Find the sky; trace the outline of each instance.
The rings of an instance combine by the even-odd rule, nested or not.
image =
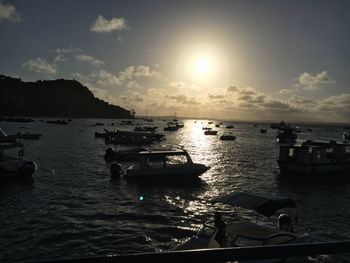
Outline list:
[[[134,109],[137,115],[227,119],[253,121],[265,120],[298,122],[350,122],[350,26],[350,1],[285,1],[250,0],[184,1],[132,1],[102,0],[96,1],[40,0],[32,1],[22,0],[18,1],[0,0],[0,74],[18,77],[25,81],[32,81],[40,79],[76,79],[89,88],[97,97],[130,110]]]

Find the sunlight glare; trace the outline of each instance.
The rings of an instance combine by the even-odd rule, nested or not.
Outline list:
[[[208,73],[209,71],[209,61],[205,58],[200,58],[196,63],[195,68],[198,74],[199,74],[203,75]]]

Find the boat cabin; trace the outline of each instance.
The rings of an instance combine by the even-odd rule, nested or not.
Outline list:
[[[287,145],[280,146],[279,161],[283,162],[294,163],[306,164],[311,163],[320,163],[318,164],[333,162],[339,162],[350,161],[350,144],[340,144],[335,141],[330,141],[329,143],[323,142],[314,142],[309,140],[304,142],[300,145],[296,145],[286,146]]]
[[[151,151],[143,151],[139,152],[139,167],[140,169],[147,168],[145,169],[152,168],[157,168],[174,167],[185,166],[193,164],[193,162],[189,155],[186,151],[155,151],[149,150]]]

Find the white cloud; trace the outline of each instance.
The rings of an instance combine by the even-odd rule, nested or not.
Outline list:
[[[57,73],[57,69],[55,64],[51,64],[46,61],[46,60],[39,57],[38,58],[29,60],[23,63],[22,67],[34,72],[38,73],[42,73],[48,75],[54,75]]]
[[[55,64],[56,63],[66,61],[68,60],[64,53],[60,53],[62,54],[58,54],[54,59]]]
[[[283,89],[279,91],[278,94],[285,95],[291,95],[294,91],[294,89]]]
[[[3,20],[7,20],[13,22],[20,22],[21,20],[21,18],[19,14],[16,10],[16,8],[12,5],[8,4],[4,4],[0,2],[0,22]]]
[[[95,66],[100,66],[105,64],[104,62],[98,59],[88,55],[80,54],[76,56],[76,59],[83,62],[88,62]]]
[[[50,50],[52,52],[59,54],[75,53],[83,52],[82,51],[80,48],[76,48],[76,47],[71,46],[67,48],[58,48]]]
[[[297,83],[294,85],[298,88],[306,90],[314,90],[320,88],[321,85],[330,84],[336,83],[336,81],[332,79],[329,75],[327,71],[323,71],[317,74],[313,75],[309,73],[305,72],[299,75],[297,79]]]
[[[127,21],[123,18],[113,18],[110,20],[108,20],[101,15],[99,15],[94,23],[91,25],[90,30],[91,31],[99,33],[107,33],[111,32],[115,30],[119,30],[128,29]]]
[[[99,70],[101,71],[94,71],[91,73],[91,77],[96,79],[97,83],[98,84],[102,86],[117,86],[122,84],[122,81],[116,76],[115,75],[104,70]]]
[[[152,67],[141,65],[140,65],[136,67],[134,66],[129,66],[122,71],[118,73],[118,77],[122,80],[130,80],[134,78],[138,78],[142,77],[149,78],[159,78],[162,76],[160,72],[155,69],[150,68]]]

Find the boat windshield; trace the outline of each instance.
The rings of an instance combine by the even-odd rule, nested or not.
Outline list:
[[[245,236],[237,235],[233,243],[234,246],[244,247],[247,246],[260,246],[264,245],[265,241],[265,239],[262,239]]]
[[[165,160],[166,162],[166,166],[171,166],[186,165],[187,163],[187,157],[184,155],[176,155],[172,156],[167,156]]]

